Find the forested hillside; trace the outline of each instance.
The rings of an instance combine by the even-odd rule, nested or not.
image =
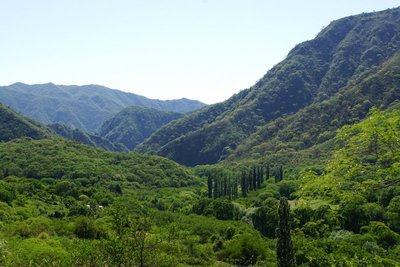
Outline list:
[[[183,113],[189,112],[200,108],[204,106],[202,102],[187,99],[171,100],[166,101],[149,99],[145,97],[112,89],[105,87],[96,85],[74,86],[55,85],[51,83],[45,84],[29,85],[21,83],[16,83],[9,86],[0,86],[0,101],[8,105],[17,111],[26,116],[45,124],[50,124],[59,123],[84,130],[93,133],[98,129],[105,120],[109,119],[124,108],[130,106],[139,106],[155,108],[161,110]]]
[[[27,98],[13,99],[39,116],[59,113],[71,122],[83,125],[78,113],[87,115],[85,122],[111,116],[101,127],[100,137],[60,124],[46,126],[25,117],[0,103],[0,266],[114,267],[241,266],[291,267],[350,266],[398,267],[400,263],[400,8],[390,10],[349,17],[332,22],[313,39],[296,46],[285,59],[266,74],[256,85],[233,96],[226,101],[185,114],[158,110],[165,102],[155,102],[156,108],[124,106],[132,102],[131,95],[95,86],[67,87],[50,84],[33,86],[18,84],[0,89],[0,93],[15,91]],[[134,149],[159,155],[112,151]],[[46,96],[40,99],[29,90]],[[92,103],[86,108],[82,108],[83,103]]]
[[[357,15],[341,19],[333,22],[320,32],[315,39],[299,44],[288,54],[287,58],[272,69],[250,89],[244,91],[225,102],[211,106],[165,126],[155,133],[147,140],[137,147],[139,152],[154,153],[168,157],[186,165],[191,165],[214,163],[224,159],[260,127],[275,120],[277,124],[286,116],[295,113],[312,104],[319,105],[325,105],[325,100],[333,101],[331,97],[340,98],[339,94],[346,92],[362,80],[379,73],[379,68],[385,68],[383,64],[390,65],[389,61],[399,52],[400,42],[400,10],[398,8],[380,12]],[[357,105],[350,107],[343,106],[342,109],[353,109],[360,113],[353,117],[357,120],[364,117],[368,109],[373,103],[375,99],[364,97],[365,103],[348,103]],[[332,138],[332,134],[327,132],[325,137],[321,135],[321,140]],[[398,76],[394,74],[392,85],[397,86]],[[385,98],[389,102],[395,100],[396,96]],[[382,87],[382,93],[386,95],[387,87]],[[324,130],[313,134],[313,136],[323,134]],[[341,101],[338,105],[340,109],[345,101]],[[346,120],[337,123],[338,128]],[[351,99],[358,96],[348,94]],[[255,143],[251,147],[263,144]],[[269,140],[276,136],[268,136]],[[258,139],[252,136],[253,141]],[[368,91],[373,90],[363,87]]]
[[[304,171],[300,178],[299,191],[295,193],[293,197],[298,198],[294,212],[299,216],[300,231],[296,232],[295,244],[297,243],[297,255],[304,253],[305,258],[297,261],[300,265],[310,261],[320,265],[350,265],[362,262],[372,266],[397,266],[400,259],[400,182],[399,178],[400,148],[400,113],[398,108],[392,111],[382,112],[374,109],[367,119],[356,125],[343,127],[335,139],[340,149],[336,150],[332,158],[322,170],[312,169]],[[325,214],[330,213],[329,217],[321,218],[321,210],[325,210]],[[306,255],[319,255],[314,258]],[[358,259],[350,255],[357,255]]]
[[[33,139],[40,139],[48,137],[52,135],[51,131],[42,125],[26,118],[22,116],[6,106],[0,103],[0,141],[7,141],[18,138],[23,137],[29,137]]]
[[[73,179],[82,178],[105,182],[114,180],[123,182],[125,181],[136,182],[142,184],[162,186],[180,186],[194,183],[194,177],[186,169],[171,161],[157,156],[142,155],[130,153],[114,153],[98,149],[75,142],[55,138],[35,141],[28,139],[19,139],[5,143],[0,144],[0,158],[2,158],[0,165],[0,169],[3,173],[3,177],[11,176],[15,176],[39,179],[45,178],[66,179]]]
[[[334,140],[336,147],[330,160],[323,166],[307,166],[299,177],[291,178],[288,172],[292,166],[270,161],[259,165],[230,165],[198,166],[192,171],[160,157],[126,153],[111,153],[62,139],[42,140],[21,139],[0,144],[1,171],[0,208],[0,264],[8,266],[25,266],[32,264],[39,266],[119,266],[134,266],[142,264],[146,266],[219,266],[223,264],[245,266],[276,266],[281,259],[277,254],[277,228],[283,230],[281,208],[287,197],[291,206],[286,218],[290,223],[293,250],[289,250],[298,266],[396,266],[400,257],[399,198],[400,113],[397,104],[388,111],[372,110],[368,118],[358,124],[342,128]]]
[[[115,144],[106,139],[96,135],[89,134],[82,130],[76,128],[74,129],[66,125],[62,124],[51,124],[47,126],[52,130],[52,131],[58,135],[67,139],[73,140],[96,147],[96,148],[100,148],[111,151],[125,151],[127,150],[124,146]]]
[[[132,151],[136,146],[138,144],[142,142],[154,132],[162,126],[167,123],[182,116],[181,113],[161,111],[156,109],[132,106],[124,109],[118,113],[112,118],[104,122],[101,126],[99,131],[99,135],[104,138],[115,144],[119,144]]]
[[[390,104],[400,100],[400,79],[398,75],[400,71],[400,55],[396,55],[391,59],[386,62],[369,73],[361,76],[343,88],[335,95],[324,101],[311,104],[293,115],[278,119],[259,127],[255,133],[250,136],[229,156],[229,160],[260,158],[264,155],[271,155],[279,151],[283,152],[300,151],[325,142],[335,136],[337,129],[344,125],[353,124],[358,122],[366,116],[371,107],[387,108]]]

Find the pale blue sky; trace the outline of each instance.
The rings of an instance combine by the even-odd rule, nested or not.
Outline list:
[[[0,85],[8,85],[15,82],[34,83],[79,84],[99,84],[153,98],[166,99],[186,97],[212,103],[224,100],[240,90],[250,87],[274,65],[281,61],[297,43],[313,38],[321,29],[333,20],[350,15],[400,6],[400,1],[384,0],[282,0],[278,1],[258,0],[101,0],[0,0]]]

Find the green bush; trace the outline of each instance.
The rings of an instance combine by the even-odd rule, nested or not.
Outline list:
[[[77,217],[75,221],[75,228],[74,232],[77,236],[77,237],[85,239],[97,239],[103,236],[104,234],[102,230],[96,223],[94,220],[87,217]]]
[[[218,253],[218,258],[223,261],[226,261],[232,264],[240,266],[244,266],[255,265],[259,261],[264,261],[269,253],[266,245],[260,236],[253,235],[249,234],[243,234],[233,239],[228,241],[223,244],[224,248]]]
[[[51,239],[46,239],[30,238],[19,241],[14,245],[13,254],[7,261],[11,266],[41,266],[45,267],[52,266],[57,266],[64,267],[72,266],[72,259],[70,255],[62,246],[57,240]]]

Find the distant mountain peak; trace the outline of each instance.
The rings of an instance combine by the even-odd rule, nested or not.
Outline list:
[[[87,131],[93,133],[100,127],[102,123],[113,116],[124,108],[130,106],[138,106],[154,108],[160,110],[187,113],[196,110],[205,106],[205,104],[198,101],[186,99],[164,101],[155,99],[150,99],[146,97],[114,89],[99,85],[57,85],[53,83],[39,84],[30,85],[22,83],[15,83],[9,86],[0,86],[0,101],[10,106],[26,116],[46,124],[62,123],[75,128],[79,128]]]

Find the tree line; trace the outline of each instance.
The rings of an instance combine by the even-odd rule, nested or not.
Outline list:
[[[242,197],[246,197],[250,191],[254,191],[261,188],[265,181],[269,181],[272,175],[270,165],[266,163],[266,166],[254,166],[248,170],[244,170],[240,171],[240,180],[237,175],[228,175],[224,173],[214,173],[212,172],[207,174],[207,194],[208,198],[216,198],[227,197],[230,199],[238,198],[239,184],[240,181],[240,189]],[[282,164],[273,171],[274,181],[276,184],[284,179],[284,172]]]

